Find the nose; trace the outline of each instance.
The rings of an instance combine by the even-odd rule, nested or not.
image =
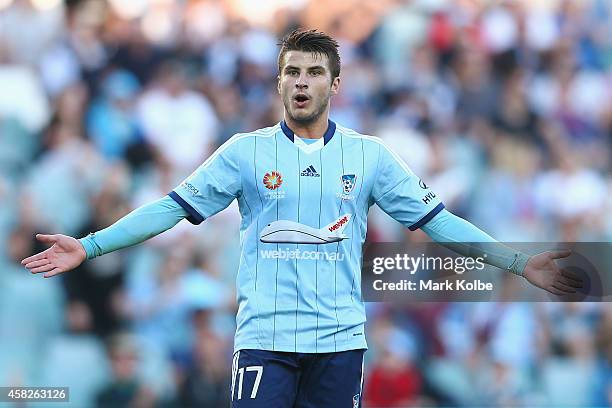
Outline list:
[[[302,74],[300,74],[296,80],[295,86],[299,89],[307,89],[308,87],[307,81],[306,79],[306,75]]]

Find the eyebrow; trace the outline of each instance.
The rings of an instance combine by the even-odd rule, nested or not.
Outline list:
[[[309,67],[306,69],[310,71],[319,69],[325,71],[325,67],[320,65],[316,65],[316,66]],[[290,65],[286,65],[284,69],[286,71],[290,69],[294,69],[298,70],[301,68],[294,66]]]

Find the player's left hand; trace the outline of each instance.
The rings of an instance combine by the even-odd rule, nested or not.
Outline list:
[[[549,292],[560,296],[575,293],[577,289],[582,288],[582,281],[579,276],[569,271],[559,268],[554,260],[568,257],[572,252],[569,250],[560,250],[556,251],[548,251],[532,256],[529,260],[523,272],[523,276],[532,284]]]

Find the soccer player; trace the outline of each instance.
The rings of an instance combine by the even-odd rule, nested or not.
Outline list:
[[[165,197],[135,210],[109,227],[78,240],[64,235],[37,235],[38,240],[53,245],[46,250],[21,261],[31,272],[50,277],[73,269],[85,260],[141,242],[171,228],[184,218],[197,225],[237,200],[242,218],[240,229],[241,256],[237,280],[238,309],[231,383],[232,407],[356,407],[360,405],[363,379],[363,355],[367,346],[364,334],[365,311],[361,296],[360,266],[369,206],[375,204],[411,230],[422,229],[435,241],[449,243],[458,252],[470,257],[477,251],[486,252],[488,263],[524,277],[533,284],[556,294],[572,293],[581,283],[559,270],[553,259],[569,256],[567,251],[546,252],[530,257],[501,244],[471,224],[447,211],[437,196],[378,138],[359,134],[329,120],[330,100],[340,87],[340,61],[337,42],[326,34],[313,30],[296,30],[282,40],[278,61],[278,91],[284,106],[284,120],[274,126],[234,136],[209,157],[197,170]],[[486,242],[488,246],[480,248],[464,242]]]

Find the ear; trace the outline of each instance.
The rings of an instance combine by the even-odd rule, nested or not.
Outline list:
[[[339,92],[340,81],[340,77],[338,76],[332,80],[331,87],[331,92],[334,96],[335,95]]]
[[[281,74],[277,75],[277,91],[280,96],[281,93],[281,81],[280,83],[281,79],[280,75]]]

